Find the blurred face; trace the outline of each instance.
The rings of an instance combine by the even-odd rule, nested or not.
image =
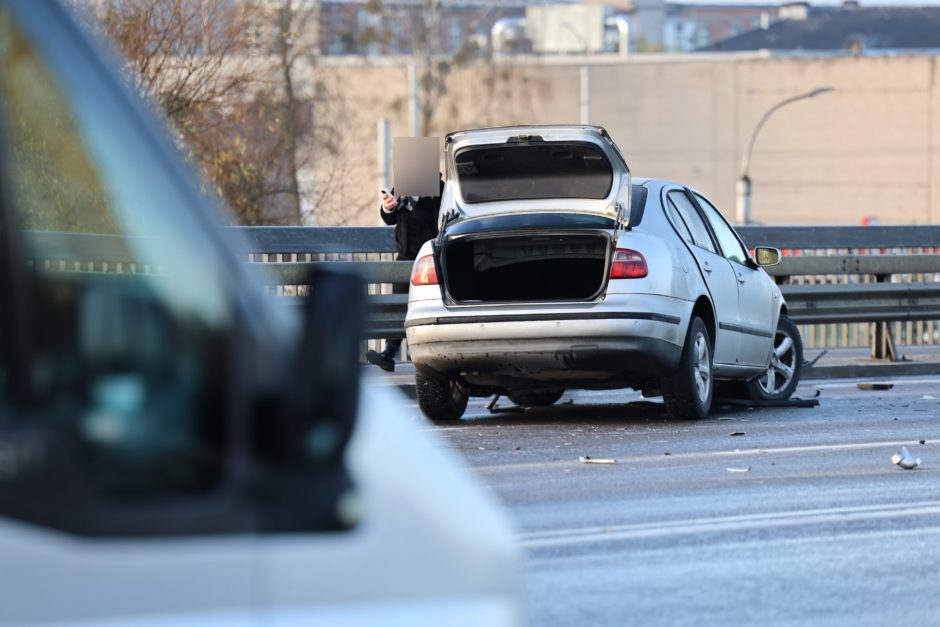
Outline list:
[[[394,139],[393,152],[393,170],[395,193],[401,196],[439,196],[439,163],[440,159],[439,148],[440,143],[438,137],[400,137]]]

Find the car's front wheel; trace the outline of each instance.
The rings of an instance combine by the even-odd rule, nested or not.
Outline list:
[[[517,390],[507,395],[509,400],[518,405],[524,407],[545,407],[553,405],[560,399],[565,390],[538,390],[534,391],[528,390]]]
[[[793,394],[801,375],[803,359],[803,348],[800,333],[795,323],[786,316],[780,315],[773,343],[773,350],[767,371],[759,377],[747,382],[747,388],[751,398],[757,401],[772,400],[786,400]]]
[[[707,417],[710,410],[713,392],[712,353],[708,330],[701,318],[692,316],[678,369],[675,374],[664,378],[662,382],[662,392],[667,412],[673,419],[701,419]]]
[[[419,407],[426,417],[433,422],[445,422],[458,420],[465,412],[468,402],[468,395],[455,379],[434,379],[426,377],[417,371],[415,376],[416,388],[416,395]]]

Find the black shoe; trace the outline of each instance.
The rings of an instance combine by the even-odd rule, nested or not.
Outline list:
[[[388,372],[393,372],[395,368],[395,361],[393,357],[384,353],[380,353],[373,350],[369,350],[366,355],[366,358],[368,362],[379,367]]]

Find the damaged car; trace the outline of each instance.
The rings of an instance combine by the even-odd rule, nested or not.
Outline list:
[[[803,359],[799,330],[787,316],[787,306],[775,282],[761,267],[779,263],[780,250],[758,246],[752,255],[714,205],[693,188],[669,181],[633,178],[621,152],[604,129],[593,125],[480,129],[452,133],[445,138],[446,185],[442,195],[439,237],[425,244],[413,266],[405,328],[416,371],[417,400],[424,414],[434,422],[460,419],[470,396],[504,395],[523,407],[552,405],[569,389],[638,389],[646,396],[662,396],[669,415],[682,420],[707,417],[717,383],[760,400],[788,399],[798,383]]]

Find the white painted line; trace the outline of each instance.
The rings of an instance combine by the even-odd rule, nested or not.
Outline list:
[[[589,543],[662,538],[709,533],[750,531],[755,530],[864,521],[872,521],[882,519],[940,515],[940,501],[927,501],[919,503],[900,505],[880,505],[813,509],[760,514],[695,519],[684,521],[664,521],[604,527],[592,527],[534,532],[519,537],[522,546],[529,548],[539,548]]]

